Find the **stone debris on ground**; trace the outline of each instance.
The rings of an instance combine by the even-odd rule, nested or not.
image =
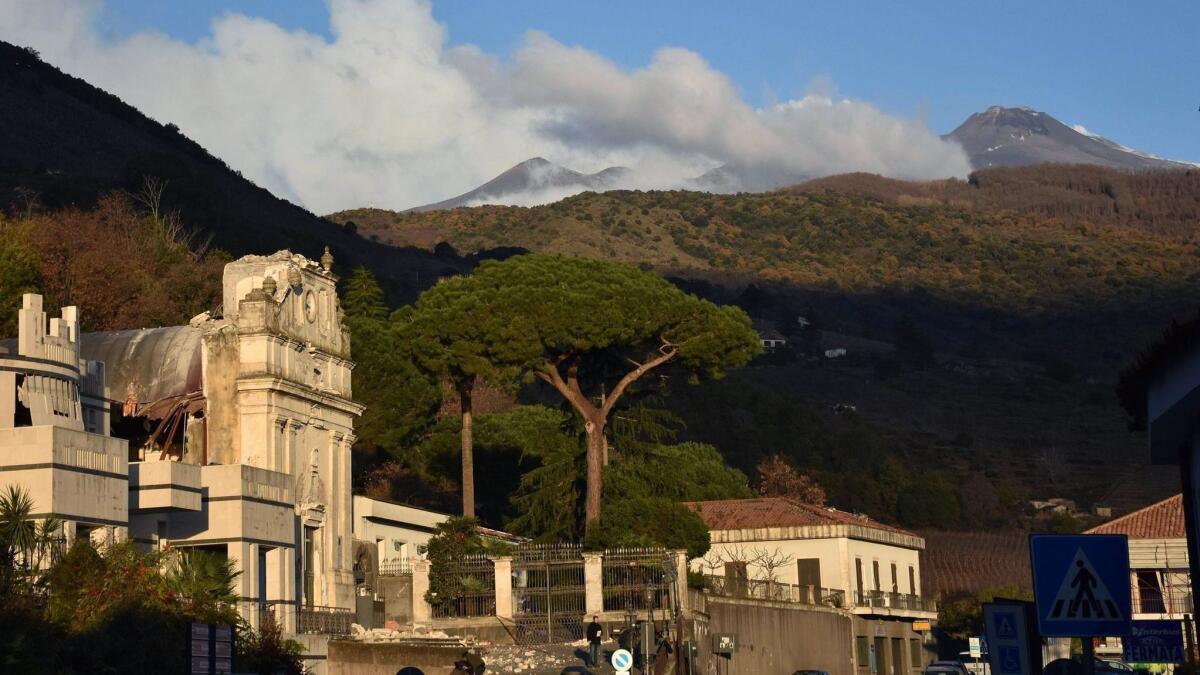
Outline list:
[[[386,628],[377,628],[367,629],[355,622],[351,627],[350,638],[367,642],[380,642],[404,640],[437,640],[441,641],[452,640],[467,644],[461,637],[449,635],[443,631],[423,628],[416,628],[409,630],[398,630]]]
[[[502,645],[493,645],[483,650],[488,672],[500,675],[558,675],[569,667],[578,667],[584,664],[576,654],[574,645],[554,645],[536,648]]]
[[[450,635],[443,631],[420,627],[403,630],[384,628],[367,629],[358,624],[352,624],[350,639],[366,642],[435,642],[441,644],[457,644],[466,648],[479,650],[487,665],[487,673],[497,675],[559,675],[569,668],[571,673],[609,673],[606,658],[602,657],[603,664],[597,669],[577,670],[584,666],[583,654],[587,651],[588,643],[585,638],[569,643],[534,647],[509,645],[497,645],[490,642]],[[605,641],[602,653],[606,656],[615,648],[615,642]]]

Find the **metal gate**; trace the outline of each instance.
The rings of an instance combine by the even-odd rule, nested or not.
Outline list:
[[[528,645],[568,642],[583,639],[583,616],[585,609],[584,567],[580,547],[576,545],[522,545],[515,549],[513,563],[513,597],[517,644]]]
[[[603,591],[603,602],[605,611],[617,611],[634,612],[642,610],[665,610],[671,607],[671,592],[679,593],[680,586],[676,585],[675,572],[667,551],[661,548],[622,548],[605,550],[602,569]]]

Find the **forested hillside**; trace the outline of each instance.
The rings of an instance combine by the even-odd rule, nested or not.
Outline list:
[[[752,283],[774,295],[772,304],[833,304],[828,326],[866,337],[888,332],[902,310],[923,317],[939,351],[1003,350],[1015,357],[1026,351],[1071,350],[1085,367],[1094,359],[1125,360],[1147,335],[1145,321],[1158,321],[1189,307],[1200,280],[1195,264],[1200,247],[1195,215],[1200,212],[1200,171],[1134,175],[1086,167],[1034,168],[981,171],[970,182],[908,183],[861,176],[832,178],[783,193],[727,195],[684,192],[631,192],[587,193],[542,207],[483,207],[413,214],[361,209],[332,215],[333,220],[354,223],[362,235],[389,243],[432,247],[442,240],[465,252],[501,246],[619,259],[653,267],[663,273],[734,289]]]
[[[383,285],[397,297],[411,300],[438,275],[460,273],[472,264],[452,257],[440,257],[423,250],[385,247],[363,239],[258,186],[201,147],[168,121],[154,121],[116,97],[41,61],[35,52],[0,41],[0,194],[0,209],[11,217],[72,208],[91,211],[113,191],[141,192],[148,177],[165,183],[160,205],[164,212],[178,211],[182,223],[199,239],[234,254],[265,253],[288,247],[315,257],[328,245],[336,258],[375,269]]]
[[[968,181],[909,183],[861,175],[833,177],[772,194],[717,195],[683,192],[591,192],[541,207],[483,207],[411,214],[362,209],[329,216],[379,241],[463,251],[509,246],[629,261],[665,274],[693,293],[742,306],[762,328],[788,336],[790,347],[703,389],[674,384],[665,404],[683,420],[680,438],[711,443],[748,476],[763,458],[777,454],[820,479],[834,504],[916,527],[983,528],[1010,525],[1032,499],[1058,495],[1126,510],[1175,488],[1158,473],[1144,471],[1143,439],[1130,431],[1112,388],[1119,370],[1173,318],[1193,315],[1196,307],[1200,172],[1124,173],[1088,167],[1042,167],[980,171]],[[847,348],[847,357],[826,359],[824,349]],[[1108,492],[1116,477],[1126,477],[1121,495]]]

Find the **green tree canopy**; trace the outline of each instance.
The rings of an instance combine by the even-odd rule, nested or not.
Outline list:
[[[0,216],[0,337],[15,337],[17,332],[17,310],[21,308],[22,294],[37,292],[39,277],[39,268],[36,260],[26,247],[21,244],[12,233],[13,225],[3,223]]]
[[[747,316],[739,308],[719,306],[686,293],[658,276],[628,265],[564,256],[523,255],[500,262],[486,261],[470,276],[445,284],[444,294],[471,308],[472,322],[459,319],[456,334],[469,337],[445,343],[444,351],[455,355],[456,363],[487,363],[504,370],[520,368],[553,387],[582,420],[587,441],[585,519],[588,524],[600,519],[602,468],[607,462],[605,432],[611,414],[624,395],[650,372],[669,365],[688,372],[692,377],[720,377],[726,368],[747,363],[761,348]]]
[[[350,327],[353,359],[357,362],[354,374],[354,397],[367,406],[356,426],[357,440],[355,446],[365,466],[382,455],[398,455],[401,448],[415,443],[428,429],[441,402],[441,389],[436,381],[413,365],[389,319],[390,310],[385,303],[383,292],[372,274],[360,266],[343,283],[342,305],[345,312],[345,322]]]
[[[523,362],[520,353],[510,348],[514,343],[510,327],[502,324],[496,309],[504,304],[503,289],[482,282],[474,276],[446,279],[424,292],[413,306],[404,308],[395,314],[396,327],[401,340],[412,359],[425,373],[451,382],[459,398],[461,425],[460,429],[462,504],[463,516],[474,517],[476,508],[474,467],[473,391],[478,380],[500,383],[515,381]]]

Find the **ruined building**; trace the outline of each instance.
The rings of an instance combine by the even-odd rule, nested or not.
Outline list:
[[[355,582],[352,570],[350,466],[354,419],[363,407],[352,401],[349,333],[343,323],[328,250],[319,263],[285,251],[268,256],[247,256],[225,266],[222,307],[183,326],[80,335],[76,309],[68,308],[47,323],[40,296],[25,295],[18,339],[0,343],[0,488],[15,483],[29,489],[39,516],[54,514],[66,521],[65,536],[112,540],[128,537],[146,547],[191,547],[216,552],[238,562],[240,610],[251,622],[272,610],[285,631],[295,631],[308,610],[354,607]]]

